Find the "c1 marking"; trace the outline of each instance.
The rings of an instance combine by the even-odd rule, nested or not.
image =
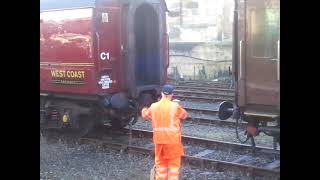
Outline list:
[[[101,60],[109,60],[110,58],[109,52],[105,53],[107,52],[102,52],[100,55]]]

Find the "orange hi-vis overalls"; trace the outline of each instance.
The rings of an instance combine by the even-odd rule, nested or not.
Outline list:
[[[153,142],[155,145],[155,154],[156,176],[156,180],[178,180],[181,161],[181,157],[184,153],[183,146],[181,140],[181,128],[180,119],[186,119],[188,115],[187,113],[178,103],[170,101],[170,100],[164,97],[158,102],[154,103],[148,108],[142,108],[142,118],[152,121],[153,133]]]

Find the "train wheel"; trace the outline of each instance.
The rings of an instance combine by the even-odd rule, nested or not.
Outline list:
[[[40,127],[44,126],[45,125],[47,121],[46,121],[47,119],[46,114],[46,110],[45,106],[46,102],[46,99],[42,97],[41,99],[40,97]]]
[[[137,115],[134,116],[130,117],[129,119],[125,118],[113,118],[111,121],[111,123],[112,129],[117,130],[121,129],[128,125],[131,122],[133,126],[137,121],[138,119]]]
[[[80,116],[78,122],[77,120],[75,128],[71,128],[71,129],[68,128],[64,131],[66,131],[70,132],[72,136],[78,137],[82,137],[88,134],[95,126],[95,121],[94,121],[88,116]]]
[[[113,118],[111,121],[111,123],[112,129],[117,130],[121,129],[128,125],[128,120],[119,118]]]
[[[244,144],[245,143],[249,140],[250,136],[249,135],[245,129],[245,126],[243,124],[242,118],[240,117],[236,119],[236,136],[240,143]]]
[[[153,96],[149,93],[144,93],[142,94],[141,94],[138,101],[139,101],[139,106],[141,110],[143,107],[148,107],[152,104],[153,100]]]

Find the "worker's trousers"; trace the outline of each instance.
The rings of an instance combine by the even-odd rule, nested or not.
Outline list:
[[[181,155],[180,153],[176,153],[177,149],[175,147],[171,147],[168,145],[154,145],[156,146],[155,151],[155,155],[156,175],[156,180],[179,180],[179,173],[181,161]],[[172,151],[170,152],[167,151]]]

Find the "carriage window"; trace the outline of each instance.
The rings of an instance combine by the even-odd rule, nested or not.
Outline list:
[[[275,58],[277,55],[277,41],[280,40],[280,9],[279,0],[263,0],[265,2],[253,9],[250,9],[249,14],[251,27],[249,27],[250,32],[251,36],[252,49],[251,54],[256,57],[266,57]]]

